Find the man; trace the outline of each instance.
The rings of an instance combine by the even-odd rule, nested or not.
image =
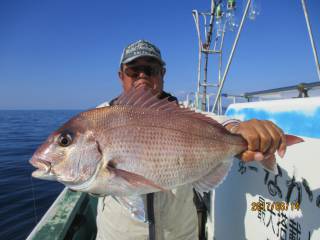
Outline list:
[[[130,239],[183,240],[193,240],[198,239],[198,219],[196,210],[193,200],[193,190],[191,185],[188,184],[175,189],[171,192],[159,192],[152,194],[144,195],[139,198],[129,198],[123,199],[108,197],[100,198],[97,211],[97,229],[98,227],[97,239],[114,240]],[[125,48],[121,57],[119,76],[124,92],[128,92],[131,89],[146,86],[152,89],[155,94],[161,99],[169,97],[169,101],[177,101],[176,98],[163,90],[163,81],[166,70],[160,51],[155,45],[143,40],[139,40]],[[272,158],[277,149],[280,156],[284,155],[286,148],[285,138],[282,130],[269,121],[261,121],[253,120],[244,122],[240,122],[236,120],[228,120],[222,123],[229,131],[242,135],[248,141],[248,150],[243,153],[238,157],[245,161],[260,160]],[[114,104],[115,99],[109,103]]]

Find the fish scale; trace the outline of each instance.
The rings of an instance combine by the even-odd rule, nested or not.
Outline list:
[[[190,120],[178,119],[167,114],[160,116],[168,120],[155,118],[155,113],[151,111],[147,112],[139,110],[141,109],[128,106],[123,106],[122,113],[129,112],[132,118],[128,118],[115,128],[115,124],[109,123],[113,126],[111,131],[107,129],[101,135],[100,143],[107,145],[118,142],[114,139],[120,139],[122,147],[118,147],[114,144],[112,152],[116,159],[121,159],[117,167],[130,172],[134,172],[149,179],[162,186],[169,188],[175,185],[184,183],[188,179],[189,183],[199,178],[199,173],[203,174],[216,165],[221,158],[233,155],[240,150],[235,149],[234,152],[229,151],[225,152],[225,156],[219,156],[219,145],[215,144],[218,138],[223,138],[227,141],[226,137],[215,134],[208,135],[207,131],[203,131],[203,128],[208,128],[208,126],[200,126]],[[183,164],[176,163],[178,158],[182,159]],[[169,124],[173,122],[177,122],[182,124]],[[130,152],[123,154],[125,149]],[[192,126],[186,129],[186,125]],[[104,138],[105,134],[110,137]],[[108,140],[103,143],[103,139]],[[215,136],[209,138],[208,136]]]

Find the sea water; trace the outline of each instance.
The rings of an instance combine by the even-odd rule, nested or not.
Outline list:
[[[25,239],[62,190],[64,185],[54,182],[31,178],[31,174],[34,169],[28,162],[34,152],[40,144],[44,142],[48,135],[62,124],[80,111],[76,110],[0,110],[0,239],[6,239],[15,240]]]

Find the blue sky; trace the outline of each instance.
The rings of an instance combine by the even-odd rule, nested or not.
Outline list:
[[[195,27],[191,13],[192,9],[210,10],[210,0],[192,0],[180,1],[164,0],[160,1],[142,0],[133,1],[129,0],[117,1],[51,0],[0,0],[0,109],[87,109],[95,106],[118,95],[121,90],[117,74],[121,52],[126,45],[138,39],[146,39],[156,44],[161,50],[167,65],[167,73],[165,79],[165,89],[179,97],[196,89],[196,76],[198,47]],[[261,15],[254,21],[247,21],[240,38],[238,47],[223,92],[235,94],[296,84],[303,82],[313,82],[318,80],[314,61],[300,0],[267,0],[262,2]],[[307,2],[316,44],[320,49],[320,0],[309,0]],[[225,45],[227,49],[235,35],[228,31]],[[243,2],[238,0],[238,12],[242,11]],[[214,61],[211,61],[209,67],[214,68]],[[211,71],[211,80],[215,80]]]

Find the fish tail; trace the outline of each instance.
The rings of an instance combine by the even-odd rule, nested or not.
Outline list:
[[[275,154],[271,154],[271,155],[267,157],[261,161],[260,162],[263,166],[266,169],[270,171],[275,174],[278,174],[278,168],[277,166]],[[303,142],[305,141],[301,138],[293,135],[286,134],[285,137],[286,141],[286,145],[289,146],[299,143]],[[282,158],[284,154],[284,152],[283,151],[283,155],[278,154],[281,156]]]

